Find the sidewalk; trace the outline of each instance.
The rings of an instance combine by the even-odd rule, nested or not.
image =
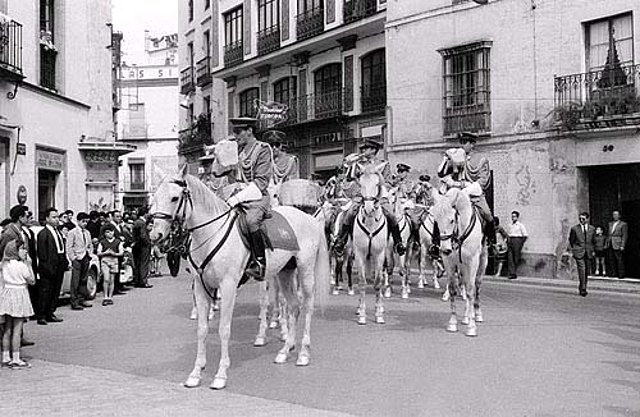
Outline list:
[[[268,416],[308,416],[341,417],[348,414],[325,411],[283,402],[236,394],[226,391],[213,391],[206,385],[212,381],[203,380],[203,386],[192,389],[187,389],[177,384],[108,370],[36,360],[33,360],[31,369],[12,370],[7,368],[0,369],[0,416],[7,417],[48,416],[52,417],[87,416],[95,417],[110,416],[130,416],[134,417],[157,416],[223,416],[227,417]]]
[[[588,278],[588,291],[602,291],[614,293],[640,294],[640,279],[634,279],[628,278],[622,279],[603,277],[597,277],[593,276]],[[518,277],[517,279],[511,280],[506,277],[497,277],[485,275],[482,281],[488,283],[495,283],[511,285],[521,285],[566,288],[577,291],[578,280],[571,280],[544,278]]]

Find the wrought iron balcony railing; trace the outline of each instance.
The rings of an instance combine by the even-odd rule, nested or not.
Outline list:
[[[12,20],[5,23],[0,23],[0,68],[21,76],[22,74],[22,24]]]
[[[296,19],[297,23],[296,34],[297,32],[297,40],[304,40],[321,34],[324,30],[324,22],[323,18],[324,12],[324,8],[321,6],[306,11],[297,15]]]
[[[345,0],[343,11],[343,16],[344,24],[346,24],[369,17],[377,12],[377,0]]]
[[[224,46],[224,59],[225,67],[232,67],[237,65],[243,62],[243,52],[244,54],[243,45],[243,41],[239,41]]]
[[[556,76],[554,80],[554,99],[556,120],[568,129],[609,127],[640,124],[640,64],[629,64],[625,65],[617,65],[600,70],[561,76]]]
[[[361,88],[361,112],[383,111],[386,107],[386,83],[381,83],[377,84],[363,85]]]
[[[211,71],[211,67],[210,63],[211,61],[210,56],[206,56],[206,57],[198,61],[196,65],[196,84],[200,87],[205,86],[211,83],[212,81]]]
[[[288,102],[289,110],[286,125],[292,125],[312,120],[325,119],[344,115],[345,111],[345,99],[346,95],[344,89],[338,89],[318,94],[311,94],[292,99]]]
[[[257,36],[258,40],[258,55],[264,55],[274,51],[280,48],[280,29],[278,25],[277,25],[258,32]]]
[[[203,146],[212,144],[213,142],[211,135],[212,130],[211,121],[211,116],[206,114],[201,114],[193,124],[188,128],[179,131],[179,143],[178,148],[180,154],[196,152],[204,152]]]
[[[40,47],[41,54],[40,71],[41,78],[40,83],[41,86],[52,90],[56,90],[56,65],[57,51],[46,47],[42,44]]]
[[[182,70],[180,74],[180,90],[181,94],[188,94],[195,90],[194,77],[194,70],[192,66],[191,66]]]

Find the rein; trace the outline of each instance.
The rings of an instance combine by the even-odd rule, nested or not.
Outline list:
[[[458,221],[456,221],[456,229],[453,233],[446,235],[442,235],[440,239],[441,241],[452,240],[458,247],[459,262],[462,262],[462,247],[467,238],[470,236],[476,224],[478,215],[475,208],[472,208],[472,213],[471,217],[470,222],[463,232],[461,236],[457,236],[457,227],[459,223],[459,215],[458,211],[456,211],[456,217]]]
[[[364,225],[361,220],[361,216],[356,216],[357,223],[360,228],[368,237],[369,241],[368,246],[368,250],[366,258],[368,261],[371,257],[371,250],[372,242],[373,238],[379,234],[383,229],[386,225],[386,218],[383,217],[383,221],[379,227],[373,232],[369,232],[369,231]]]

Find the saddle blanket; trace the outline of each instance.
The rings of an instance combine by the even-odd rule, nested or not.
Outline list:
[[[300,249],[297,238],[291,226],[284,216],[275,210],[270,212],[270,217],[265,219],[263,225],[263,232],[265,239],[265,246],[271,249],[280,249],[288,251],[299,251]],[[241,234],[244,244],[249,247],[246,237],[247,236],[246,223],[243,216],[239,224]]]

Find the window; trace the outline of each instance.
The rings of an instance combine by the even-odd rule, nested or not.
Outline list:
[[[40,85],[47,88],[54,90],[56,89],[56,64],[57,52],[54,45],[55,26],[54,23],[54,0],[40,0]]]
[[[490,76],[489,55],[491,42],[479,42],[450,49],[439,50],[443,57],[444,100],[444,136],[458,133],[464,131],[481,132],[490,130]]]
[[[314,77],[314,104],[315,108],[313,113],[315,118],[324,118],[336,116],[342,110],[342,101],[341,80],[342,76],[341,71],[341,64],[334,63],[326,65],[315,72]]]
[[[290,102],[297,97],[297,92],[296,77],[288,77],[280,80],[274,83],[273,89],[274,93],[273,97],[275,102],[291,106]]]
[[[628,77],[629,66],[634,64],[633,43],[633,23],[631,14],[624,14],[586,24],[586,53],[587,61],[586,65],[588,72],[593,74],[590,78],[598,81],[589,87],[592,91],[598,89],[609,89],[617,87],[625,88],[629,84],[633,84],[633,76]]]
[[[225,46],[232,46],[237,43],[241,43],[243,38],[243,17],[242,6],[229,12],[224,15],[225,25]]]
[[[195,118],[194,105],[193,103],[189,103],[187,111],[187,122],[189,126],[189,127],[193,127],[192,125],[194,124]]]
[[[49,32],[51,35],[51,41],[54,41],[53,35],[54,37],[54,0],[40,0],[40,22],[41,38],[44,33]]]
[[[256,115],[255,101],[259,98],[259,90],[257,87],[248,89],[240,93],[239,97],[240,105],[240,110],[239,117],[255,117]]]
[[[361,64],[361,74],[362,90],[361,94],[362,106],[362,111],[370,111],[384,109],[386,106],[386,78],[385,53],[385,49],[380,49],[363,56]]]
[[[203,99],[203,113],[207,115],[210,115],[211,113],[211,100],[210,96],[204,96]]]
[[[265,30],[274,28],[279,27],[280,4],[280,0],[258,0],[258,31],[261,32]]]
[[[130,190],[145,190],[145,163],[129,163],[130,175]]]
[[[210,5],[210,0],[204,0],[204,8],[205,10],[209,9]]]
[[[203,34],[203,47],[205,54],[208,58],[211,54],[210,32],[209,30],[205,30]]]
[[[188,20],[189,22],[193,21],[194,17],[194,0],[188,0]]]
[[[189,67],[193,67],[194,63],[194,46],[193,42],[189,42],[187,45],[188,61]]]
[[[298,0],[298,14],[306,13],[315,9],[321,9],[323,6],[323,0]]]

